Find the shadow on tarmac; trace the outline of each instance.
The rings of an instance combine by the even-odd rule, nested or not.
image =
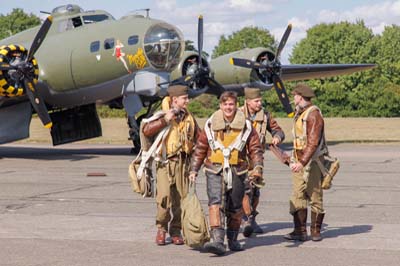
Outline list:
[[[245,245],[245,249],[250,249],[254,247],[262,246],[277,245],[283,243],[287,243],[286,247],[297,247],[303,244],[305,242],[297,241],[289,241],[283,238],[283,235],[268,235],[269,233],[283,229],[289,229],[285,233],[290,233],[293,229],[293,223],[289,222],[281,222],[283,223],[278,223],[260,224],[260,225],[264,232],[263,234],[253,235],[252,237],[239,240]],[[330,228],[327,224],[323,224],[321,233],[324,238],[334,238],[339,237],[345,235],[350,235],[368,233],[372,230],[373,226],[371,225],[359,225],[340,227]],[[309,232],[309,228],[310,224],[308,224],[308,234]]]
[[[101,155],[109,155],[113,156],[126,155],[130,155],[130,148],[127,144],[127,147],[110,147],[104,146],[100,148],[86,148],[82,149],[74,148],[52,148],[26,147],[4,146],[0,146],[0,160],[3,158],[16,158],[25,159],[50,160],[62,160],[77,161],[90,159],[97,158]]]

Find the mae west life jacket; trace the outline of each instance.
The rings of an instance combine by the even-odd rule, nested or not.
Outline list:
[[[166,153],[168,157],[175,155],[181,152],[188,154],[190,154],[195,144],[195,139],[196,123],[191,113],[187,111],[187,112],[183,119],[178,122],[173,119],[170,123],[170,128],[168,133],[166,136],[164,141],[166,149]],[[162,105],[162,109],[164,112],[170,109],[171,100],[169,96],[168,96],[163,99]]]
[[[213,163],[218,163],[223,165],[223,171],[224,179],[227,184],[227,188],[230,189],[232,188],[232,174],[231,165],[237,165],[239,162],[239,154],[243,149],[246,145],[247,140],[252,130],[252,125],[250,121],[246,119],[245,122],[245,126],[241,129],[233,129],[228,133],[224,134],[223,140],[216,136],[215,132],[212,128],[212,122],[214,115],[207,120],[204,128],[208,141],[210,147],[212,151],[211,155],[208,159]]]

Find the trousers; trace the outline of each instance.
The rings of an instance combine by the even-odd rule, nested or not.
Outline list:
[[[316,213],[324,213],[323,204],[323,190],[321,187],[322,178],[322,174],[316,162],[314,161],[310,161],[312,162],[305,166],[302,171],[292,174],[292,194],[290,200],[290,213],[293,214],[297,211],[301,209],[306,209],[308,204],[310,205],[312,211]]]
[[[176,161],[169,161],[166,163],[157,163],[156,168],[156,177],[157,181],[156,190],[156,202],[157,206],[156,223],[157,227],[166,231],[169,231],[170,236],[175,236],[180,234],[181,226],[181,201],[188,193],[189,182],[188,178],[189,168],[188,170],[189,164],[183,159]]]

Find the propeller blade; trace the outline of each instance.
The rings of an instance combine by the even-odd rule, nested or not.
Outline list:
[[[206,78],[207,80],[207,84],[210,89],[206,92],[216,95],[218,97],[225,91],[224,87],[219,84],[216,80],[212,78],[207,76]]]
[[[1,71],[5,70],[4,71],[13,69],[17,69],[17,68],[7,63],[0,63],[0,71]]]
[[[193,75],[184,75],[186,76],[182,76],[176,79],[169,82],[165,82],[170,84],[172,85],[182,84],[187,85],[188,85],[193,81],[194,77]]]
[[[279,99],[283,105],[286,113],[287,113],[288,117],[293,117],[294,115],[294,113],[287,94],[285,87],[280,77],[276,74],[272,76],[272,80],[274,84],[275,88],[276,91],[279,98]]]
[[[203,17],[201,14],[198,19],[198,59],[199,67],[202,66],[202,59],[203,41]]]
[[[34,83],[25,78],[24,82],[26,93],[33,107],[37,113],[45,128],[52,128],[52,122],[45,104],[42,98],[35,88]]]
[[[33,41],[29,50],[28,55],[26,59],[26,62],[30,62],[32,60],[33,56],[39,48],[43,41],[48,31],[51,26],[52,22],[52,16],[48,16],[42,25],[35,37]]]
[[[291,32],[292,26],[293,25],[289,24],[278,46],[277,51],[275,56],[275,60],[277,60],[279,58],[282,51],[284,47],[285,46],[289,36]]]
[[[266,68],[265,66],[257,62],[246,59],[238,58],[230,58],[229,62],[233,65],[247,68],[260,69]]]

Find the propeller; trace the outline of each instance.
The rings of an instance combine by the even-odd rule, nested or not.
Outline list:
[[[168,83],[171,84],[183,84],[188,86],[192,88],[191,96],[197,96],[201,94],[206,92],[214,94],[218,96],[225,90],[210,74],[210,70],[207,64],[205,64],[202,58],[203,44],[203,17],[201,14],[198,19],[198,55],[192,59],[190,59],[190,67],[189,64],[186,68],[187,71],[186,74]],[[166,84],[167,83],[162,83],[158,85]]]
[[[37,113],[44,126],[47,128],[52,128],[52,122],[50,117],[46,106],[44,101],[42,97],[37,90],[35,86],[35,69],[33,63],[34,55],[37,51],[41,45],[51,26],[52,22],[52,16],[48,16],[40,28],[33,41],[27,55],[24,60],[21,60],[18,55],[12,63],[0,63],[0,70],[8,71],[9,76],[16,81],[16,84],[22,83],[24,85],[24,89],[34,109]]]
[[[284,33],[281,39],[275,54],[275,58],[271,61],[266,58],[259,62],[246,59],[238,58],[230,58],[230,63],[237,66],[254,69],[258,71],[269,80],[273,83],[277,94],[279,99],[284,107],[285,111],[289,117],[293,117],[294,115],[293,109],[291,105],[284,85],[280,77],[281,73],[280,55],[287,41],[290,34],[292,27],[290,23]]]

